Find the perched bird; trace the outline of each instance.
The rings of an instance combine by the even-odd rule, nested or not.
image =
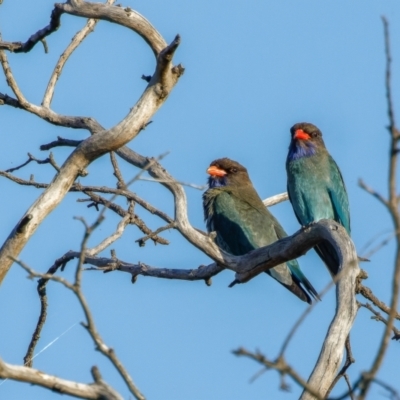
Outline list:
[[[254,249],[268,245],[287,235],[277,220],[266,208],[253,186],[246,169],[241,164],[227,158],[222,158],[212,162],[207,172],[210,176],[208,180],[209,189],[203,194],[203,205],[208,232],[216,232],[215,241],[222,250],[234,255],[243,255]],[[318,298],[317,292],[301,271],[297,260],[292,260],[284,264],[280,264],[266,272],[302,300],[311,303],[311,297]]]
[[[301,224],[305,226],[322,219],[333,219],[342,225],[350,236],[350,218],[348,197],[341,173],[336,163],[326,149],[321,132],[317,127],[309,123],[297,123],[291,129],[291,140],[286,163],[287,177],[287,188],[290,200],[297,218]],[[332,275],[338,274],[339,261],[333,248],[327,241],[316,245],[315,250],[328,267]]]

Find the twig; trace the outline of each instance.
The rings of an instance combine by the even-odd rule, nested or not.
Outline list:
[[[88,129],[92,134],[100,132],[104,130],[102,126],[97,121],[92,118],[84,117],[80,116],[76,117],[67,116],[56,113],[47,107],[39,106],[29,102],[24,96],[19,87],[13,75],[6,55],[4,51],[0,49],[0,60],[6,79],[7,83],[11,88],[17,99],[13,99],[2,93],[0,93],[0,98],[8,105],[23,109],[34,114],[52,124],[60,126],[70,127],[76,129]]]
[[[54,32],[59,28],[60,24],[60,18],[62,14],[61,10],[57,8],[54,8],[51,14],[51,17],[49,25],[35,33],[24,43],[20,42],[15,42],[11,43],[7,42],[0,42],[0,49],[2,49],[17,53],[24,52],[25,53],[30,51],[38,42],[42,40],[47,36]]]
[[[145,246],[145,243],[148,239],[152,239],[156,244],[159,240],[157,239],[157,235],[162,232],[167,230],[175,228],[176,226],[175,222],[171,222],[171,223],[159,228],[153,232],[143,237],[136,240],[135,240],[139,245],[141,247]]]
[[[146,225],[142,219],[138,215],[131,213],[125,210],[120,206],[94,193],[87,191],[83,192],[91,198],[96,204],[100,204],[109,209],[113,211],[122,217],[129,215],[130,219],[129,218],[129,223],[134,225],[138,227],[144,234],[149,235],[152,240],[156,243],[156,242],[164,245],[168,245],[169,241],[159,236],[149,228]]]
[[[109,246],[122,236],[123,233],[130,220],[130,215],[128,214],[123,217],[119,223],[115,232],[111,235],[104,239],[101,243],[94,247],[90,249],[86,249],[85,257],[86,256],[93,256],[99,253]]]
[[[40,146],[40,150],[44,151],[45,150],[49,150],[55,147],[67,146],[68,147],[76,147],[83,142],[80,140],[76,140],[66,139],[59,136],[58,136],[56,141],[51,142],[47,144],[43,145]]]
[[[268,369],[272,369],[276,370],[280,374],[282,378],[286,375],[288,375],[301,387],[311,394],[314,398],[320,400],[324,400],[315,389],[311,386],[293,369],[288,365],[283,357],[279,357],[277,360],[273,361],[268,360],[264,355],[259,352],[254,353],[250,352],[243,348],[240,348],[231,352],[237,356],[244,356],[258,362],[263,365]]]
[[[359,303],[360,306],[365,308],[367,309],[375,315],[370,319],[374,319],[377,321],[383,322],[387,327],[388,321],[368,303]],[[396,327],[392,326],[392,330],[394,335],[392,338],[394,340],[400,340],[400,332]]]
[[[41,332],[47,317],[47,309],[48,305],[47,301],[46,286],[47,280],[40,279],[38,282],[37,289],[41,305],[40,315],[37,323],[30,343],[28,349],[24,358],[24,364],[28,367],[33,367],[33,356],[35,348],[40,338],[40,334]]]
[[[397,146],[400,136],[395,124],[391,84],[391,61],[390,42],[388,22],[384,16],[382,18],[384,29],[386,61],[386,78],[385,80],[388,109],[390,141],[390,154],[388,180],[389,192],[387,208],[392,218],[396,232],[400,232],[400,217],[398,208],[398,202],[396,185],[397,179],[397,161],[398,151]],[[378,351],[371,367],[363,376],[359,400],[365,400],[371,384],[374,379],[382,363],[388,347],[395,316],[397,314],[396,309],[398,302],[400,282],[400,239],[398,233],[396,237],[397,247],[396,245],[395,268],[392,283],[392,296],[390,304],[390,310],[385,329]]]
[[[370,301],[377,307],[382,311],[389,315],[391,311],[390,307],[389,307],[383,302],[378,299],[373,293],[371,289],[365,286],[360,283],[358,283],[356,289],[356,293],[360,294],[368,300]],[[395,311],[394,318],[400,320],[400,315],[397,311],[396,313]]]
[[[52,153],[50,153],[49,157],[43,160],[40,160],[34,157],[32,154],[28,153],[28,160],[22,164],[16,167],[8,169],[4,172],[6,172],[10,173],[20,169],[27,165],[31,162],[34,161],[38,164],[49,164],[53,166],[56,171],[59,171],[59,168],[56,162]]]
[[[79,183],[74,183],[71,187],[69,191],[72,192],[83,192],[86,194],[89,192],[97,192],[102,193],[119,195],[125,197],[129,201],[133,201],[138,204],[151,213],[158,216],[165,221],[169,223],[173,222],[172,218],[166,214],[156,208],[140,197],[136,194],[128,190],[109,188],[104,186],[100,187],[96,186],[84,186]],[[12,175],[4,171],[0,171],[0,176],[3,176],[21,185],[32,186],[40,189],[49,187],[49,184],[36,182],[33,180],[25,180]],[[83,201],[82,199],[77,201]]]
[[[13,260],[27,271],[30,277],[37,277],[42,279],[55,281],[62,284],[73,292],[76,296],[84,312],[86,323],[83,325],[91,336],[96,345],[98,350],[109,359],[121,376],[136,399],[144,400],[144,396],[140,392],[116,355],[113,349],[109,348],[102,339],[95,326],[92,315],[86,300],[81,290],[81,278],[82,266],[85,258],[84,253],[87,240],[90,235],[90,232],[98,226],[99,221],[95,221],[93,225],[89,226],[81,219],[86,228],[82,243],[82,250],[79,254],[79,261],[75,275],[75,282],[72,284],[65,279],[48,273],[42,274],[35,271],[19,260]]]
[[[270,207],[274,205],[278,204],[289,199],[288,196],[287,192],[283,192],[285,193],[278,194],[270,197],[264,200],[263,201],[263,202],[266,207]]]
[[[114,171],[114,176],[117,178],[118,182],[117,187],[120,189],[125,189],[128,187],[127,186],[122,176],[122,174],[119,168],[118,163],[116,159],[115,154],[114,152],[110,152],[110,158]]]
[[[195,189],[199,190],[203,190],[208,186],[204,185],[198,185],[196,184],[179,181],[178,182],[180,185],[189,187]],[[143,181],[159,183],[165,183],[176,182],[175,180],[171,181],[165,180],[155,179],[145,178],[141,177],[140,180]]]
[[[73,52],[94,29],[98,21],[94,19],[89,19],[84,27],[77,33],[76,33],[71,42],[66,49],[62,54],[59,59],[50,78],[49,82],[43,97],[42,106],[49,108],[54,94],[55,86],[62,72],[64,66],[70,56]],[[105,4],[111,5],[116,1],[114,0],[107,0]],[[53,11],[54,14],[55,12],[62,13],[57,7]]]
[[[379,193],[370,187],[361,179],[359,179],[358,183],[359,187],[360,187],[373,196],[377,199],[384,205],[387,207],[388,207],[388,200],[386,199]]]
[[[66,394],[84,399],[102,400],[106,399],[111,400],[123,400],[123,397],[108,385],[102,381],[98,380],[90,384],[85,384],[74,381],[69,381],[43,372],[29,367],[17,366],[5,363],[1,358],[0,361],[0,378],[9,379],[41,386],[55,392],[55,393]]]

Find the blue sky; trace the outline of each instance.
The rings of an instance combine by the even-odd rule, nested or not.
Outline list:
[[[350,198],[353,240],[360,251],[371,238],[393,229],[388,214],[377,201],[357,187],[359,177],[386,196],[389,138],[384,83],[385,60],[381,14],[389,18],[392,41],[394,105],[400,104],[400,81],[397,73],[400,62],[400,4],[396,1],[264,1],[140,2],[127,0],[121,3],[142,13],[170,43],[178,32],[183,39],[175,57],[187,70],[153,121],[129,146],[146,157],[171,152],[161,163],[180,181],[203,185],[206,180],[206,168],[213,159],[226,156],[245,164],[256,188],[263,198],[286,191],[285,159],[289,142],[289,129],[295,122],[310,121],[322,130],[327,147],[342,170]],[[200,282],[167,281],[140,277],[134,286],[124,273],[103,274],[90,272],[84,274],[84,288],[101,334],[122,359],[141,391],[150,399],[290,399],[298,397],[300,389],[291,381],[291,393],[279,392],[279,376],[269,371],[250,384],[249,379],[261,368],[253,362],[235,357],[230,352],[240,346],[276,357],[286,333],[307,306],[266,276],[261,276],[246,284],[227,289],[234,276],[227,271],[214,278],[211,288]],[[59,113],[95,117],[104,127],[111,127],[126,115],[146,85],[139,77],[154,71],[154,56],[141,38],[126,29],[102,21],[69,60],[56,89],[53,107]],[[35,368],[66,378],[89,383],[91,365],[98,364],[105,379],[129,399],[127,390],[107,361],[94,351],[92,342],[79,323],[84,318],[72,295],[54,283],[48,287],[49,315],[37,351],[73,327],[35,359]],[[18,266],[13,266],[0,290],[0,354],[6,362],[21,363],[38,315],[39,305],[35,285]],[[72,217],[83,215],[90,222],[96,218],[95,210],[75,201],[84,196],[71,193],[45,221],[21,254],[21,259],[39,271],[46,271],[53,261],[71,249],[78,250],[83,233],[81,225]],[[22,111],[0,106],[3,145],[0,149],[0,170],[25,162],[27,151],[40,158],[48,156],[38,148],[60,136],[73,139],[85,139],[88,132],[56,128]],[[20,86],[28,99],[39,104],[55,62],[85,20],[63,15],[61,28],[47,39],[50,53],[45,55],[40,44],[28,54],[9,54],[10,65]],[[172,245],[138,247],[135,240],[143,235],[131,226],[114,246],[120,259],[162,267],[193,268],[211,261],[184,241],[175,231],[163,234]],[[334,292],[328,294],[301,327],[288,350],[287,359],[305,378],[311,372],[334,310]],[[1,32],[5,41],[23,41],[48,23],[54,1],[5,0],[0,7]],[[383,331],[383,325],[373,321],[365,310],[360,310],[351,336],[355,361],[349,373],[352,380],[370,366]],[[1,178],[0,242],[4,241],[13,227],[40,192],[35,188],[22,188]],[[370,274],[367,283],[382,300],[389,302],[395,243],[391,242],[362,266]],[[131,189],[172,216],[173,206],[171,195],[159,185],[140,180]],[[0,397],[10,399],[34,398],[51,399],[56,395],[43,389],[8,381],[0,385]],[[303,271],[319,291],[331,280],[324,266],[312,251],[299,260]],[[88,177],[80,180],[86,184],[115,186],[108,155],[91,164]],[[397,368],[400,355],[400,344],[392,342],[379,377],[400,391]],[[190,220],[194,226],[205,229],[201,204],[201,191],[187,188]],[[271,209],[290,234],[300,228],[287,202]],[[16,174],[26,179],[33,173],[38,182],[47,182],[54,176],[51,167],[31,165]],[[119,219],[107,211],[105,222],[90,240],[92,246],[114,230]],[[154,230],[163,224],[136,207],[139,213]],[[52,152],[60,165],[71,150],[63,147]],[[121,161],[121,167],[127,180],[138,172]],[[384,390],[374,387],[369,398],[384,398]],[[71,263],[62,275],[72,279],[75,264]],[[2,77],[0,91],[11,94]],[[339,394],[346,389],[341,382],[334,393]]]

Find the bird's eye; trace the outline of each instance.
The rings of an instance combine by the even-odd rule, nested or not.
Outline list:
[[[314,138],[318,136],[317,132],[312,132],[311,134],[311,138],[312,137]]]
[[[237,172],[237,168],[232,168],[231,171],[232,173],[236,173]]]

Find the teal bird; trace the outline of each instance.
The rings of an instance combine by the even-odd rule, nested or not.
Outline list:
[[[254,249],[268,245],[288,235],[277,220],[266,208],[253,186],[246,169],[237,162],[226,158],[222,158],[212,162],[207,172],[210,176],[208,181],[209,189],[203,194],[203,205],[208,232],[216,232],[215,241],[220,248],[233,255],[243,255]],[[266,272],[302,300],[311,303],[311,297],[318,298],[317,292],[301,271],[297,260],[292,260],[286,263],[281,264],[271,269]]]
[[[350,217],[348,196],[341,173],[336,163],[326,149],[321,132],[317,127],[309,123],[297,123],[291,129],[291,140],[286,163],[287,177],[287,188],[290,200],[298,220],[304,226],[323,219],[333,219],[342,225],[350,236]],[[339,262],[335,251],[327,241],[316,245],[315,250],[328,267],[332,275],[338,274]]]

